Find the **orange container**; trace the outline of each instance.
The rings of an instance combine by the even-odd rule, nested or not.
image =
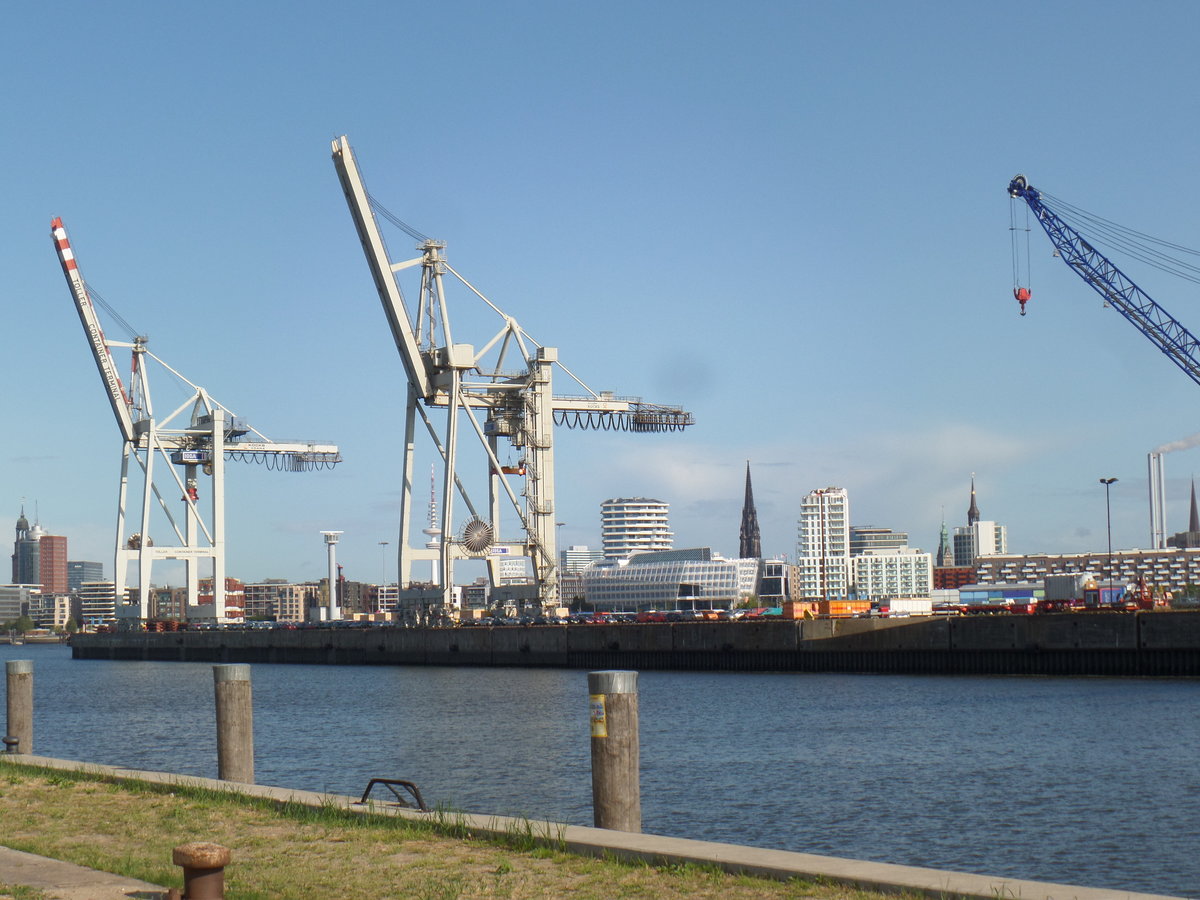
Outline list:
[[[834,617],[850,617],[869,612],[871,607],[870,601],[828,600],[818,601],[818,611],[821,616]]]

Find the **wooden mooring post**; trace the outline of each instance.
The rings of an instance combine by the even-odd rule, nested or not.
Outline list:
[[[5,741],[5,750],[21,754],[33,754],[33,660],[7,660],[6,665],[6,701],[7,713]]]
[[[222,780],[254,784],[253,707],[249,665],[243,664],[213,665],[216,706],[218,767],[218,778]]]
[[[641,832],[640,785],[640,750],[638,712],[637,671],[596,671],[588,674],[589,701],[591,714],[591,756],[594,821],[595,827],[630,832]]]

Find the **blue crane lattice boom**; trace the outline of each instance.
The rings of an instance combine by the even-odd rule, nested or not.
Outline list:
[[[1049,237],[1065,263],[1125,318],[1129,321],[1196,383],[1200,385],[1200,341],[1181,323],[1149,296],[1108,259],[1093,247],[1075,230],[1044,204],[1041,193],[1029,185],[1023,175],[1017,175],[1010,183],[1008,189],[1010,197],[1025,201]]]

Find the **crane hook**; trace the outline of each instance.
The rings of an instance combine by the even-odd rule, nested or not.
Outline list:
[[[1031,292],[1029,288],[1023,287],[1016,287],[1013,292],[1015,299],[1020,303],[1020,316],[1026,316],[1026,304],[1031,298]]]

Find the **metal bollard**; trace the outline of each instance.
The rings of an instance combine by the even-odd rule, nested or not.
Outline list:
[[[253,709],[249,664],[213,665],[216,707],[218,764],[218,778],[222,780],[254,784]]]
[[[591,755],[594,823],[596,827],[629,832],[641,832],[640,787],[640,752],[638,714],[637,671],[602,671],[587,674],[591,715]]]
[[[6,664],[7,720],[6,736],[4,742],[7,751],[23,754],[33,754],[33,660],[8,660]]]
[[[224,867],[231,862],[231,850],[221,845],[209,842],[193,842],[173,848],[172,863],[183,868],[184,888],[182,896],[183,900],[224,900]]]

